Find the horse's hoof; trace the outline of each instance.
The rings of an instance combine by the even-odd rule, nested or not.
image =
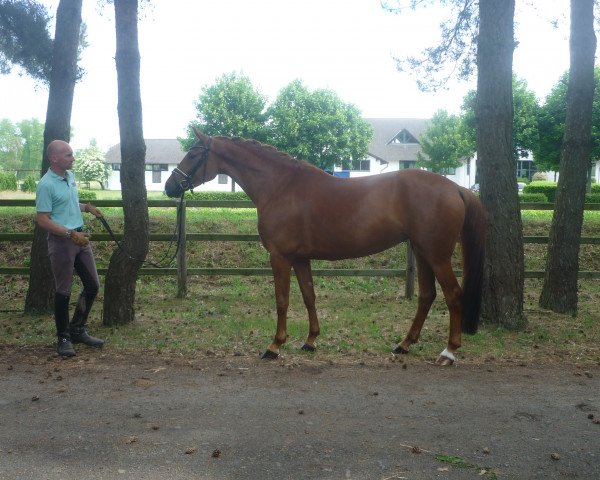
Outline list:
[[[279,356],[279,354],[270,350],[266,350],[261,356],[261,359],[265,359],[272,360],[277,359]]]
[[[436,358],[435,364],[439,366],[450,366],[454,364],[454,360],[445,356],[440,355],[437,359]]]
[[[409,350],[404,348],[400,345],[397,346],[397,347],[392,350],[393,354],[408,354],[409,352]]]
[[[315,352],[317,348],[309,344],[305,343],[301,348],[302,351],[311,352]]]

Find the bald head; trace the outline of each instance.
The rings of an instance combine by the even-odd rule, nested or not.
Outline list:
[[[47,156],[50,161],[50,168],[57,174],[64,176],[65,172],[71,168],[74,160],[73,151],[71,147],[67,142],[60,140],[54,140],[47,146]]]
[[[51,159],[53,155],[60,154],[71,149],[70,145],[66,142],[61,140],[54,140],[49,143],[47,150],[47,156]]]

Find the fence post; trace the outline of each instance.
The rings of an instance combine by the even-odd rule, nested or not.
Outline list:
[[[187,294],[187,269],[186,246],[186,202],[182,197],[180,208],[178,208],[178,216],[177,220],[179,228],[178,229],[178,234],[177,241],[179,247],[176,258],[177,267],[178,287],[177,298],[184,298]]]
[[[414,295],[415,273],[416,268],[415,267],[416,261],[414,253],[411,244],[410,240],[407,241],[406,266],[405,293],[405,297],[410,300]]]

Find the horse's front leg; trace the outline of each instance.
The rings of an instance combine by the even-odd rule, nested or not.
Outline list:
[[[274,278],[277,315],[277,326],[276,333],[272,342],[262,356],[263,359],[274,359],[278,357],[280,346],[287,340],[287,314],[289,303],[290,280],[291,272],[291,263],[286,259],[278,255],[270,254],[270,261]]]
[[[308,314],[309,324],[309,334],[301,350],[313,352],[316,350],[315,343],[320,332],[320,328],[315,305],[316,296],[315,295],[310,260],[306,259],[293,261],[293,266]]]

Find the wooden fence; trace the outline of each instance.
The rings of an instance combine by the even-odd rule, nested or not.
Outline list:
[[[194,233],[185,231],[186,208],[256,208],[250,201],[218,201],[186,200],[182,207],[182,219],[184,223],[182,245],[176,259],[176,267],[164,268],[141,268],[140,275],[178,275],[178,295],[183,296],[187,290],[187,278],[191,275],[230,275],[247,276],[272,275],[271,268],[187,268],[186,244],[190,242],[232,241],[237,242],[259,241],[259,234]],[[314,276],[356,276],[405,277],[405,295],[410,298],[414,295],[414,289],[416,266],[410,245],[407,241],[407,254],[406,269],[313,269]],[[32,242],[33,233],[0,233],[0,241],[15,241]],[[0,207],[35,207],[35,200],[8,200],[0,199]],[[29,267],[0,267],[0,275],[29,275]],[[179,204],[179,200],[147,200],[150,208],[159,207],[176,208]],[[520,205],[522,210],[553,210],[553,204],[529,203]],[[122,200],[95,200],[94,204],[99,207],[122,207]],[[524,243],[537,244],[546,244],[549,237],[539,236],[524,236]],[[172,234],[150,234],[150,241],[171,241]],[[578,278],[600,278],[600,271],[579,271]],[[581,244],[600,245],[600,237],[581,237]],[[543,278],[545,271],[525,271],[525,278]],[[108,233],[94,233],[93,241],[112,241]],[[585,210],[600,210],[600,204],[586,204]],[[99,268],[98,271],[101,275],[106,273],[107,268]],[[123,234],[114,234],[118,239],[122,239]],[[456,271],[456,275],[461,275],[461,271]]]

